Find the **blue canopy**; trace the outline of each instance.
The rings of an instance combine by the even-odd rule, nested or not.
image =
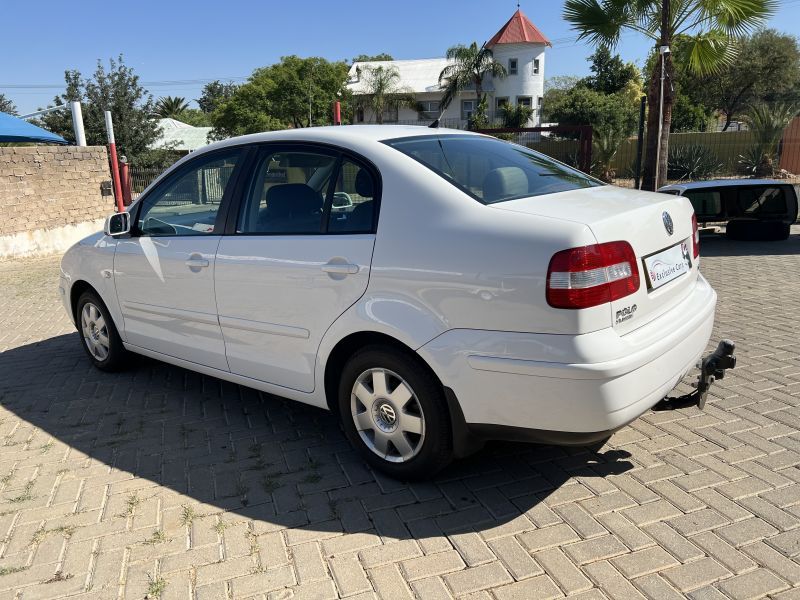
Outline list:
[[[16,142],[20,143],[27,142],[51,143],[60,144],[69,144],[69,142],[60,136],[6,113],[0,112],[0,142]]]

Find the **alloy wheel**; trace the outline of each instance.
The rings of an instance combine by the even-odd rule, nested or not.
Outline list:
[[[373,452],[385,460],[398,463],[405,462],[416,456],[421,449],[425,438],[425,420],[421,405],[410,385],[401,377],[390,370],[379,368],[373,368],[365,371],[357,378],[353,386],[351,396],[351,413],[357,432],[366,446]]]
[[[97,360],[102,362],[108,357],[110,349],[110,343],[107,326],[104,318],[101,312],[97,306],[90,302],[84,304],[81,314],[81,329],[84,341],[91,355]]]

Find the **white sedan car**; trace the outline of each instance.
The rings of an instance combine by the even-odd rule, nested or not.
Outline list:
[[[128,210],[108,218],[106,229],[74,245],[63,258],[60,293],[91,361],[103,371],[125,366],[127,352],[135,352],[208,375],[333,411],[340,417],[347,436],[372,465],[396,477],[428,476],[489,438],[583,445],[603,439],[659,402],[698,361],[711,336],[717,294],[699,272],[699,236],[689,199],[612,187],[526,148],[485,136],[458,131],[398,126],[354,126],[291,130],[252,135],[213,144],[184,158],[153,183]]]

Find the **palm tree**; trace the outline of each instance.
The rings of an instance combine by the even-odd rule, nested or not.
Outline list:
[[[486,100],[483,90],[483,79],[488,73],[494,77],[503,78],[507,75],[506,69],[494,59],[492,51],[484,45],[478,47],[477,43],[473,41],[469,46],[459,45],[451,47],[447,50],[446,57],[454,62],[445,67],[440,73],[438,81],[444,92],[441,102],[441,109],[444,110],[457,96],[461,91],[474,85],[478,102],[478,113],[485,112]],[[478,118],[485,118],[485,115],[478,115]]]
[[[413,108],[417,106],[412,91],[407,87],[400,85],[401,75],[395,66],[366,66],[361,68],[360,75],[364,77],[364,91],[357,100],[358,108],[371,110],[375,115],[376,123],[382,124],[385,112],[398,109],[404,106]]]
[[[184,97],[170,96],[160,97],[156,104],[154,114],[159,118],[165,118],[180,119],[181,114],[187,109],[189,108],[189,104]]]
[[[596,45],[616,46],[624,29],[637,32],[653,40],[656,46],[668,50],[675,36],[685,36],[690,44],[688,69],[697,74],[713,74],[735,57],[735,40],[762,24],[775,10],[777,0],[565,0],[564,17],[578,33],[578,39],[586,39]],[[665,180],[667,170],[668,142],[674,96],[672,82],[676,77],[669,51],[661,54],[662,59],[656,62],[651,73],[647,92],[648,104],[646,155],[643,178],[643,189],[654,190]],[[662,93],[662,65],[666,82],[663,86],[663,112],[660,141],[656,133],[659,129],[659,106]]]
[[[755,177],[772,177],[775,173],[775,159],[778,153],[778,148],[786,128],[789,124],[800,111],[800,106],[794,103],[778,103],[771,105],[763,102],[751,106],[749,110],[743,117],[754,137],[755,146],[751,155],[753,159],[752,172]]]

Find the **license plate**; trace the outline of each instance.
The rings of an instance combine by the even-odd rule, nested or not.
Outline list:
[[[648,289],[654,290],[678,278],[691,270],[692,265],[688,242],[684,241],[660,252],[644,258],[643,260],[648,281]]]

